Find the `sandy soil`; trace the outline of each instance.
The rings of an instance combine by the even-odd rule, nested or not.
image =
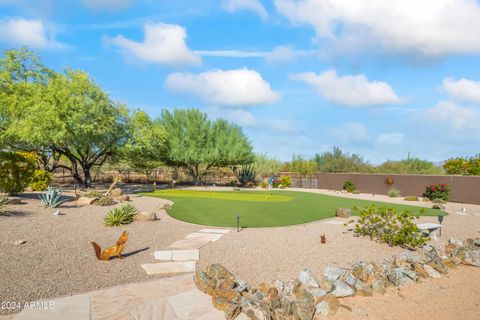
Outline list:
[[[12,206],[17,214],[12,217],[0,217],[0,301],[26,301],[73,294],[121,284],[141,281],[154,278],[145,274],[140,264],[154,262],[153,251],[167,248],[171,243],[202,227],[178,221],[166,216],[157,221],[131,224],[123,228],[108,228],[102,225],[104,215],[110,208],[94,206],[80,208],[69,202],[61,210],[66,215],[52,216],[53,210],[41,208],[36,194],[24,194],[26,204]],[[237,276],[253,285],[276,278],[284,280],[290,277],[296,277],[299,271],[307,267],[319,275],[325,266],[348,266],[358,260],[369,260],[380,261],[405,250],[376,243],[366,238],[357,238],[343,225],[329,223],[333,218],[307,224],[287,227],[271,228],[245,229],[240,232],[231,232],[218,241],[207,245],[201,249],[201,266],[211,263],[222,263]],[[400,288],[400,296],[394,288],[386,295],[368,299],[358,297],[341,301],[353,311],[342,310],[334,317],[344,319],[409,319],[433,316],[438,319],[474,319],[480,312],[480,269],[461,267],[440,279],[431,279],[421,284]],[[446,210],[451,214],[445,218],[442,237],[436,243],[447,240],[450,236],[459,238],[480,237],[480,206],[449,203]],[[115,259],[109,262],[100,262],[94,256],[90,241],[97,241],[102,247],[112,245],[123,230],[129,231],[130,238],[125,252],[133,253],[122,260]],[[160,199],[145,197],[133,197],[133,203],[138,209],[144,211],[155,211]],[[340,196],[372,199],[372,195],[346,195],[324,190],[318,192]],[[373,199],[411,204],[402,200],[376,195]],[[436,217],[421,217],[421,222],[436,222]],[[27,244],[16,246],[12,243],[19,239],[27,240]],[[328,243],[320,245],[320,237],[325,233]],[[457,214],[463,206],[467,209],[467,214]]]

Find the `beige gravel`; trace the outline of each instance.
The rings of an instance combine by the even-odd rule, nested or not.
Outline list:
[[[123,228],[107,228],[102,225],[103,217],[109,208],[93,206],[78,208],[71,202],[60,209],[66,215],[52,216],[54,210],[41,208],[35,194],[26,194],[28,204],[12,206],[19,215],[12,217],[0,217],[0,301],[26,301],[73,294],[121,284],[142,281],[159,277],[146,275],[140,264],[154,263],[153,251],[167,249],[170,244],[204,227],[175,220],[166,215],[160,220],[152,222],[134,223]],[[342,225],[329,224],[327,219],[316,222],[289,227],[245,229],[238,233],[231,231],[216,242],[208,244],[200,250],[200,265],[204,266],[209,263],[222,263],[239,278],[243,278],[252,285],[275,278],[283,280],[297,275],[303,268],[308,268],[318,274],[327,266],[348,266],[358,260],[380,260],[405,251],[399,248],[373,242],[367,238],[357,238]],[[464,267],[454,271],[447,277],[433,280],[408,288],[402,288],[401,292],[411,297],[406,306],[423,310],[431,310],[437,319],[447,319],[441,308],[434,308],[435,304],[456,305],[469,304],[463,308],[463,319],[473,318],[473,310],[480,310],[479,286],[480,270]],[[446,210],[451,214],[445,218],[441,242],[451,236],[459,238],[480,237],[480,206],[449,203]],[[361,299],[345,300],[345,304],[353,308],[352,312],[340,312],[337,317],[343,317],[383,319],[396,318],[406,301],[394,293],[390,293],[384,297],[376,297],[370,300]],[[123,230],[127,230],[131,234],[125,252],[136,252],[122,260],[117,259],[107,262],[97,261],[89,241],[97,241],[101,246],[112,245]],[[133,202],[138,209],[144,211],[155,211],[160,199],[145,197],[133,197]],[[371,200],[372,195],[345,195],[324,189],[316,192],[348,197],[360,197]],[[411,204],[402,200],[375,195],[375,200],[390,201]],[[420,222],[436,222],[436,217],[421,217]],[[320,237],[325,233],[328,243],[320,245]],[[28,242],[19,246],[12,244],[20,238]],[[457,214],[463,206],[468,209],[466,215]],[[411,317],[413,313],[403,312]],[[429,314],[424,311],[422,318]]]

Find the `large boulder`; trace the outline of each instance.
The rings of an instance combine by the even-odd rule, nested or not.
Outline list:
[[[319,281],[317,277],[308,269],[305,269],[299,273],[299,277],[298,278],[301,283],[309,287],[320,287]]]
[[[77,200],[77,205],[82,206],[92,205],[93,203],[99,199],[100,198],[95,197],[93,198],[83,197],[79,197]]]
[[[116,197],[122,196],[124,194],[122,189],[120,188],[113,188],[115,189],[111,190],[110,195],[111,196],[115,198]]]
[[[137,221],[152,221],[156,220],[156,216],[155,213],[151,212],[139,212],[134,216],[134,220]]]
[[[130,199],[129,195],[121,195],[117,197],[114,197],[115,200],[121,202],[126,202],[130,201]]]
[[[336,209],[336,217],[347,218],[349,218],[351,214],[351,209],[347,208],[340,208]]]

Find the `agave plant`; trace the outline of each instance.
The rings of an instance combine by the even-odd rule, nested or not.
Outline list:
[[[42,202],[43,202],[45,207],[48,207],[55,208],[66,201],[66,199],[62,199],[62,193],[61,189],[56,189],[49,186],[46,191],[46,192],[40,195],[39,197]]]
[[[104,218],[104,222],[106,226],[119,226],[131,223],[134,217],[138,210],[131,204],[127,203],[119,207],[114,208],[109,211]]]
[[[239,170],[234,170],[234,172],[239,182],[242,186],[244,186],[250,183],[254,183],[255,181],[256,175],[256,171],[254,166],[252,165],[246,165],[248,166],[244,166]]]

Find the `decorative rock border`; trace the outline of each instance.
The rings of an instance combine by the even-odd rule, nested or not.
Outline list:
[[[306,320],[319,319],[327,315],[335,314],[340,307],[350,308],[342,305],[339,298],[356,295],[363,296],[371,296],[375,294],[385,294],[388,287],[418,282],[423,278],[437,278],[447,273],[449,269],[462,264],[480,267],[480,238],[463,240],[450,239],[446,245],[440,245],[438,248],[428,245],[415,252],[408,251],[392,260],[387,259],[380,265],[374,262],[359,261],[349,268],[326,267],[321,278],[317,278],[309,269],[302,270],[297,279],[290,279],[285,282],[275,280],[269,285],[261,283],[258,288],[251,288],[243,280],[237,279],[226,269],[219,264],[208,265],[204,271],[197,270],[194,279],[198,289],[211,296],[214,307],[224,312],[226,319],[234,319],[242,313],[251,319],[294,320]]]

